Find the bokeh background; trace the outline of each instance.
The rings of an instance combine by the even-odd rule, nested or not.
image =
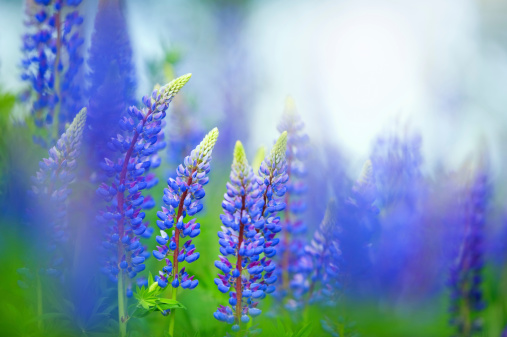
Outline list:
[[[375,274],[386,283],[375,292],[343,298],[346,314],[315,307],[300,321],[289,312],[275,316],[273,300],[265,300],[266,316],[258,320],[265,336],[290,335],[312,321],[315,327],[312,336],[327,335],[318,325],[323,316],[336,320],[345,315],[359,336],[450,336],[445,260],[446,231],[454,221],[445,217],[452,202],[450,175],[467,167],[486,167],[491,193],[484,248],[488,261],[484,270],[484,290],[487,306],[483,313],[484,328],[480,336],[500,336],[507,323],[506,271],[507,223],[504,211],[507,203],[507,0],[351,1],[131,0],[121,1],[132,51],[138,99],[154,87],[189,71],[194,75],[173,105],[179,129],[169,127],[170,146],[182,148],[182,152],[163,152],[164,165],[156,172],[162,183],[186,151],[194,147],[208,130],[217,125],[222,133],[214,153],[213,171],[207,193],[202,235],[195,241],[202,255],[194,270],[201,283],[197,289],[180,297],[187,309],[177,324],[182,336],[225,335],[226,327],[211,316],[217,305],[227,301],[213,283],[218,245],[216,233],[220,225],[218,217],[235,139],[243,140],[251,161],[259,145],[271,147],[278,134],[277,127],[287,95],[292,96],[305,125],[313,153],[307,164],[310,179],[322,173],[323,179],[338,179],[333,174],[347,176],[347,185],[356,180],[366,159],[374,161],[379,138],[399,135],[402,142],[413,144],[421,158],[419,169],[426,187],[412,186],[417,193],[429,190],[410,214],[416,219],[399,232],[394,214],[391,227],[383,227],[385,234],[371,244],[380,252],[375,261],[386,259],[388,264],[400,256],[407,257],[402,264]],[[20,79],[21,37],[24,31],[24,1],[0,0],[0,53],[1,129],[2,207],[0,235],[1,297],[0,336],[29,336],[38,334],[30,293],[18,286],[18,268],[22,267],[31,243],[20,215],[25,205],[13,204],[29,187],[27,180],[47,152],[33,143],[24,122],[30,112],[17,98],[27,85]],[[107,328],[114,329],[115,312],[109,313],[107,304],[94,309],[101,315],[80,314],[78,299],[53,305],[66,308],[64,317],[58,310],[44,318],[56,334],[108,335]],[[133,336],[162,336],[167,318],[153,314],[145,319],[130,322]],[[79,9],[84,17],[83,33],[85,54],[90,48],[98,1],[84,0]],[[323,191],[308,217],[310,232],[320,224],[327,201]],[[402,244],[391,249],[387,237],[421,231],[425,233],[412,238],[396,237]],[[107,286],[105,280],[98,280],[88,299],[94,303]],[[410,254],[413,241],[431,244],[416,254]],[[394,280],[399,277],[398,267],[409,272],[398,289]],[[156,260],[150,259],[146,269],[156,271]],[[151,195],[161,195],[164,183],[159,184]],[[429,284],[413,286],[420,276]],[[151,249],[155,240],[145,240]],[[147,215],[154,221],[155,211]],[[427,271],[418,265],[430,265]]]

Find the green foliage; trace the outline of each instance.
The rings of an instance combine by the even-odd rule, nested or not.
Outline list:
[[[133,295],[138,302],[131,316],[139,318],[144,317],[153,312],[159,311],[160,312],[170,309],[172,310],[177,309],[186,309],[186,307],[176,300],[162,297],[165,289],[159,287],[157,282],[155,282],[151,273],[150,272],[148,280],[149,287],[142,287],[136,286],[136,291]]]

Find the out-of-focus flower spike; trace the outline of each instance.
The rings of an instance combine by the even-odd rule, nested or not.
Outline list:
[[[71,192],[69,186],[73,181],[73,172],[76,167],[75,163],[79,155],[83,132],[86,122],[86,108],[83,108],[76,116],[66,132],[62,134],[56,145],[49,150],[49,157],[44,159],[40,165],[41,168],[33,179],[34,185],[32,190],[36,199],[37,210],[32,215],[37,223],[47,227],[47,233],[51,233],[51,238],[38,238],[38,240],[48,243],[48,246],[56,247],[58,243],[66,241],[68,237],[66,230],[67,226],[67,199]],[[40,267],[54,270],[56,266],[52,266],[51,263]],[[59,257],[54,256],[52,260],[56,260]]]
[[[361,201],[367,204],[371,204],[375,201],[376,197],[377,190],[375,182],[375,177],[373,173],[373,168],[371,160],[368,159],[363,165],[362,171],[359,177],[353,187],[354,192],[361,196]]]
[[[35,136],[34,140],[44,146],[55,142],[58,135],[63,132],[66,124],[71,122],[82,105],[78,76],[83,62],[81,50],[84,41],[79,32],[83,19],[75,9],[82,1],[58,1],[54,4],[49,1],[28,1],[26,5],[26,11],[28,18],[26,22],[28,33],[23,35],[23,41],[22,80],[29,82],[32,90],[23,95],[24,99],[30,99],[31,110],[36,126],[47,128],[49,136],[45,139],[41,136]],[[64,18],[63,12],[67,13]]]

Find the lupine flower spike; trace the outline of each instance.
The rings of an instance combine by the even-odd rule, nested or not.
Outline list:
[[[278,128],[280,132],[287,131],[287,173],[289,176],[285,198],[286,207],[282,223],[282,243],[278,257],[281,265],[280,271],[282,275],[282,283],[281,290],[277,293],[284,297],[289,291],[289,281],[298,273],[297,266],[297,261],[302,257],[304,250],[304,243],[301,237],[306,231],[306,226],[301,217],[306,207],[305,203],[301,198],[307,189],[304,178],[306,172],[304,162],[306,154],[308,139],[307,135],[303,132],[304,124],[296,111],[294,102],[292,98],[288,97],[285,104],[285,110]],[[292,309],[291,300],[287,305]]]
[[[194,289],[198,284],[198,280],[188,274],[184,267],[179,269],[181,262],[191,263],[197,260],[200,256],[191,240],[200,234],[200,225],[195,218],[185,222],[186,216],[194,216],[203,209],[202,199],[205,195],[204,187],[209,181],[211,155],[219,134],[218,129],[214,128],[206,135],[202,141],[185,159],[183,165],[178,165],[176,179],[169,178],[167,182],[169,187],[164,190],[163,200],[165,205],[157,214],[158,218],[157,223],[161,235],[155,238],[159,246],[153,252],[154,257],[160,261],[165,260],[166,264],[155,278],[161,288],[165,288],[171,279],[172,293],[171,299],[176,300],[177,296],[177,289],[180,285],[184,289]],[[169,332],[170,336],[174,335],[175,311],[173,310],[170,317]],[[171,237],[165,231],[174,227]],[[169,310],[161,312],[165,315],[169,314]],[[185,242],[181,240],[188,238]]]
[[[70,126],[53,147],[49,151],[49,158],[45,158],[39,164],[40,169],[33,179],[34,184],[32,188],[32,193],[36,196],[39,203],[45,204],[49,203],[48,208],[44,212],[52,218],[50,228],[53,239],[51,245],[51,249],[55,248],[57,243],[63,242],[67,240],[68,234],[65,229],[67,223],[66,218],[66,201],[70,193],[69,185],[74,179],[74,174],[71,172],[75,170],[77,163],[76,161],[79,154],[83,131],[86,121],[86,108],[83,108],[80,112],[74,119]]]
[[[134,278],[137,274],[145,269],[144,261],[150,255],[140,243],[140,237],[152,234],[147,228],[149,223],[144,222],[145,213],[140,210],[154,208],[153,198],[142,196],[142,190],[152,187],[157,182],[155,176],[145,173],[151,168],[157,167],[160,163],[160,158],[156,157],[156,152],[165,146],[160,136],[162,121],[166,114],[167,109],[173,98],[188,81],[192,74],[187,74],[152,92],[152,95],[143,97],[144,108],[140,110],[133,106],[128,109],[129,117],[125,116],[120,119],[119,126],[124,132],[111,140],[109,147],[120,153],[115,161],[106,158],[102,166],[108,175],[115,178],[110,184],[103,183],[96,192],[111,203],[103,213],[97,219],[108,224],[106,241],[102,245],[109,252],[105,254],[107,261],[103,270],[114,280],[118,280],[119,321],[121,337],[126,335],[126,322],[128,318],[124,285],[126,274],[130,278]]]
[[[275,213],[284,209],[285,205],[281,199],[285,192],[285,184],[287,180],[285,154],[288,133],[284,132],[280,137],[269,154],[262,163],[257,177],[253,174],[253,170],[249,165],[241,142],[237,142],[234,151],[234,157],[230,177],[222,206],[225,212],[220,217],[223,224],[222,231],[218,232],[221,255],[214,265],[224,274],[219,274],[215,281],[220,291],[224,293],[229,293],[229,306],[220,306],[214,314],[215,319],[233,324],[232,331],[240,331],[240,325],[249,322],[251,318],[259,315],[262,311],[257,308],[259,300],[275,290],[274,284],[278,278],[274,275],[275,264],[271,259],[276,253],[275,247],[280,240],[274,236],[281,230],[280,219]],[[229,260],[228,255],[235,259],[233,263]]]
[[[52,126],[49,138],[54,140],[60,132],[64,130],[65,123],[71,121],[77,113],[80,102],[80,90],[76,78],[83,61],[80,50],[84,40],[79,34],[77,27],[82,24],[83,20],[77,10],[68,12],[63,18],[63,13],[66,8],[76,8],[82,0],[65,1],[59,0],[40,1],[28,2],[26,10],[28,17],[26,23],[29,30],[23,37],[23,45],[22,49],[24,54],[22,79],[31,83],[34,94],[27,93],[24,98],[29,99],[31,95],[32,112],[37,127]],[[43,137],[34,137],[35,142],[45,145]]]
[[[34,242],[43,242],[45,245],[36,257],[37,263],[37,284],[38,316],[42,315],[42,306],[41,284],[39,278],[41,272],[51,276],[61,275],[62,271],[58,269],[62,264],[64,256],[55,252],[61,244],[68,240],[67,223],[67,200],[71,191],[69,186],[74,180],[73,172],[77,165],[76,161],[80,151],[81,142],[83,131],[86,121],[86,111],[84,107],[76,116],[70,126],[66,131],[49,151],[49,158],[44,158],[39,164],[40,169],[33,179],[34,184],[32,188],[36,209],[29,212],[35,228],[40,229]],[[49,253],[49,261],[40,261],[40,256],[45,257],[44,250]]]
[[[333,200],[329,202],[324,218],[316,231],[310,244],[306,246],[304,250],[307,255],[300,262],[300,270],[310,274],[310,282],[301,283],[297,282],[302,274],[297,274],[290,286],[304,293],[308,289],[308,297],[310,302],[324,302],[333,303],[336,299],[335,295],[339,288],[338,275],[339,277],[339,261],[341,257],[341,253],[337,237],[338,229],[336,217],[337,209],[336,201]]]
[[[455,327],[458,336],[470,336],[481,335],[482,327],[482,320],[479,314],[485,308],[486,304],[483,298],[481,287],[482,283],[482,270],[484,262],[483,243],[485,216],[489,195],[488,176],[483,172],[478,172],[466,192],[466,196],[463,201],[462,232],[463,230],[462,240],[456,260],[450,271],[449,283],[451,294],[450,299],[451,325]]]

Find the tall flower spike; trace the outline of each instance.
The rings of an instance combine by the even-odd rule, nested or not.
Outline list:
[[[179,269],[181,262],[193,263],[200,256],[191,240],[200,234],[200,225],[195,218],[185,223],[186,216],[194,216],[203,209],[202,200],[205,195],[204,187],[209,181],[208,175],[210,170],[211,155],[219,134],[218,129],[214,128],[207,134],[199,145],[185,158],[184,163],[177,168],[177,179],[169,178],[167,182],[169,187],[164,190],[163,200],[165,205],[157,214],[158,218],[157,222],[161,235],[155,238],[159,245],[153,252],[153,256],[160,261],[165,259],[166,266],[163,267],[156,279],[160,287],[165,288],[171,279],[172,290],[172,299],[176,300],[178,286],[187,289],[194,289],[198,284],[198,280],[193,276],[189,276],[184,267]],[[170,337],[174,335],[174,323],[175,311],[171,311],[169,330]],[[170,238],[165,231],[175,227]],[[181,239],[191,238],[183,243]],[[165,257],[172,254],[172,260]]]
[[[485,308],[486,304],[483,298],[481,287],[482,283],[482,270],[484,262],[483,243],[485,216],[489,196],[488,175],[483,172],[477,172],[467,189],[463,203],[463,216],[461,224],[463,233],[462,240],[456,260],[450,271],[449,284],[451,292],[450,301],[451,325],[455,327],[457,334],[461,336],[473,336],[481,334],[483,323],[479,313]]]
[[[40,278],[44,275],[53,276],[62,276],[61,266],[64,261],[65,255],[60,249],[63,243],[68,240],[67,224],[68,220],[67,212],[68,198],[71,191],[68,186],[75,180],[73,172],[77,165],[76,161],[79,154],[83,130],[86,122],[86,111],[84,107],[77,115],[67,130],[49,151],[49,157],[42,160],[39,164],[40,169],[32,179],[34,183],[31,193],[34,198],[29,215],[31,227],[31,232],[35,232],[35,236],[32,241],[35,248],[36,255],[29,258],[31,262],[35,264],[34,269],[36,275],[37,313],[40,317],[43,313],[43,298]],[[42,329],[42,320],[38,327]],[[28,269],[20,269],[28,271]]]
[[[307,151],[308,136],[303,132],[304,124],[297,113],[293,99],[288,97],[285,104],[285,109],[280,123],[278,127],[280,132],[287,131],[287,173],[289,177],[286,188],[285,200],[286,206],[282,223],[282,244],[279,250],[279,260],[281,267],[279,271],[282,277],[282,289],[277,294],[283,297],[290,291],[289,284],[294,275],[298,273],[297,266],[297,262],[303,255],[304,249],[304,243],[301,237],[306,231],[306,226],[303,221],[302,216],[306,208],[303,197],[307,188],[304,178],[306,174],[304,162]]]
[[[257,308],[258,301],[274,291],[277,278],[274,274],[275,264],[271,259],[276,253],[275,247],[279,241],[275,236],[281,229],[276,213],[286,206],[274,194],[281,198],[285,192],[284,185],[289,177],[285,174],[286,165],[285,158],[286,132],[280,137],[270,153],[263,162],[260,169],[263,178],[254,176],[252,169],[249,165],[241,142],[236,143],[230,177],[222,206],[225,212],[220,217],[223,224],[222,231],[218,232],[221,255],[214,265],[224,274],[219,274],[215,282],[221,292],[225,293],[229,292],[229,303],[231,307],[220,306],[214,314],[215,319],[233,324],[232,331],[240,331],[240,325],[249,322],[251,317],[258,316],[262,311]],[[236,260],[231,263],[229,256]]]
[[[106,239],[102,244],[105,250],[106,264],[102,270],[114,280],[118,280],[119,320],[121,336],[125,336],[127,315],[125,301],[125,291],[124,284],[126,275],[132,278],[145,269],[144,262],[150,255],[140,243],[140,237],[150,235],[152,230],[147,229],[149,223],[144,221],[145,213],[140,210],[154,208],[154,202],[151,197],[142,195],[142,190],[153,187],[157,182],[155,176],[145,173],[150,169],[158,166],[160,162],[155,153],[166,145],[161,138],[162,123],[171,100],[188,81],[192,74],[187,74],[176,79],[164,86],[153,91],[151,96],[144,96],[142,100],[145,106],[140,110],[133,106],[128,109],[129,117],[123,116],[119,122],[120,129],[125,131],[111,140],[109,147],[119,153],[116,160],[106,158],[102,166],[107,175],[114,178],[110,184],[102,183],[96,192],[111,204],[99,215],[98,220],[107,224]]]
[[[45,214],[48,221],[50,237],[50,250],[54,250],[58,244],[67,240],[68,234],[66,231],[67,222],[66,217],[66,202],[67,198],[70,193],[69,185],[74,179],[74,174],[71,172],[75,170],[77,163],[76,161],[79,154],[83,131],[86,121],[86,108],[83,108],[76,116],[70,126],[53,147],[49,151],[49,158],[44,158],[39,164],[40,169],[33,179],[34,184],[32,188],[32,192],[37,199],[37,203],[41,206],[39,210]],[[41,214],[36,212],[37,220],[40,224]],[[48,267],[54,271],[53,267]]]
[[[303,295],[308,289],[308,296],[311,302],[317,301],[332,305],[336,303],[337,297],[336,295],[340,288],[339,275],[339,263],[341,256],[338,238],[337,207],[336,201],[331,200],[328,204],[324,218],[316,231],[310,244],[306,246],[304,250],[307,255],[300,260],[300,265],[301,274],[293,280],[291,286],[297,288]],[[310,284],[298,282],[305,273],[310,275]]]
[[[136,85],[135,67],[132,58],[132,50],[128,32],[125,4],[121,1],[100,0],[95,20],[88,55],[87,64],[89,71],[86,75],[87,84],[86,95],[89,100],[89,126],[85,135],[86,143],[88,150],[87,154],[94,170],[100,172],[98,165],[104,158],[110,156],[111,151],[107,146],[108,141],[120,131],[117,121],[121,118],[129,106],[138,104],[135,97]]]
[[[23,45],[22,49],[24,56],[22,63],[23,70],[22,79],[31,83],[33,93],[27,92],[25,98],[31,97],[32,112],[37,127],[52,127],[49,131],[49,140],[53,141],[64,129],[66,122],[70,122],[76,114],[81,103],[78,83],[75,79],[83,62],[80,49],[85,40],[79,36],[78,27],[84,22],[77,10],[69,12],[63,18],[63,13],[66,8],[75,8],[80,4],[81,0],[71,1],[53,0],[55,1],[42,1],[28,2],[26,10],[28,18],[26,22],[28,32],[23,37]],[[46,145],[44,139],[40,136],[34,136],[34,140],[42,145]]]

